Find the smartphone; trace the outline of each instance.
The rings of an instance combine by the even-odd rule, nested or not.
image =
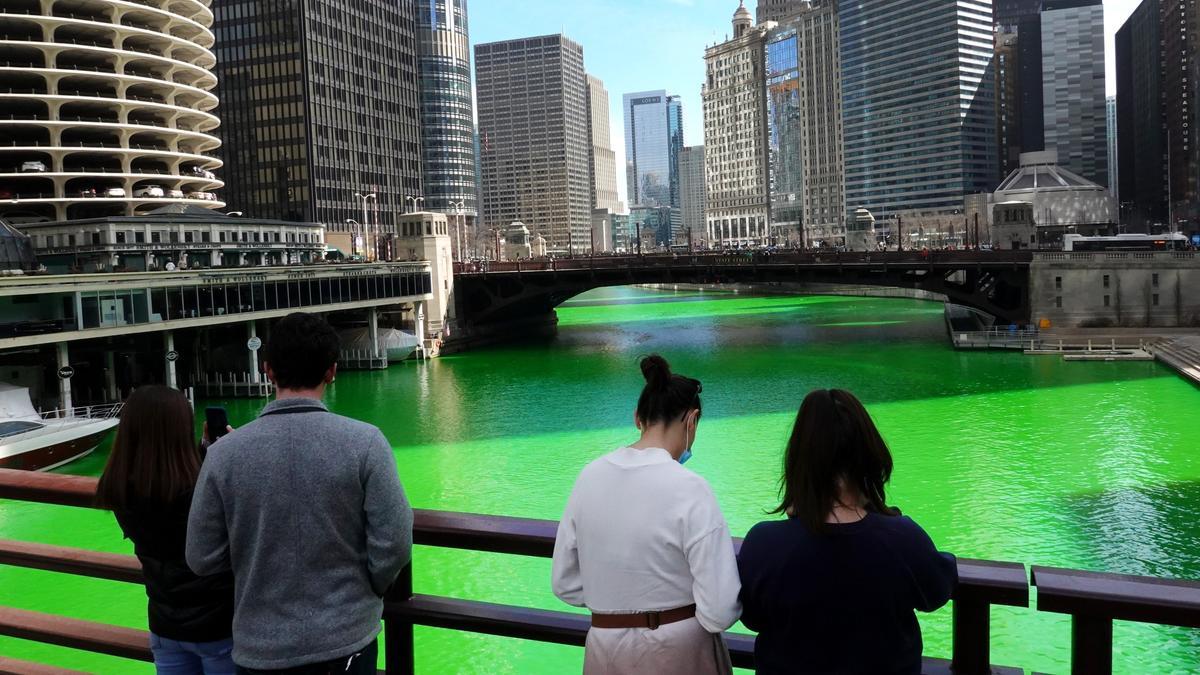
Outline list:
[[[226,408],[222,407],[208,407],[206,410],[206,421],[209,439],[210,443],[215,442],[226,434],[229,425]]]

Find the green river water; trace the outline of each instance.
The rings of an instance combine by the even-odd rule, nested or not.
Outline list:
[[[378,424],[392,442],[408,496],[417,507],[557,519],[578,470],[589,460],[637,437],[630,418],[641,384],[636,357],[657,350],[679,371],[703,380],[705,409],[690,467],[711,482],[735,535],[741,536],[775,504],[781,453],[797,406],[809,389],[843,387],[862,397],[891,445],[897,466],[888,497],[925,527],[939,546],[960,556],[1170,577],[1200,578],[1200,391],[1155,363],[1073,363],[1012,353],[958,353],[947,346],[941,305],[911,300],[678,293],[626,288],[594,291],[561,308],[559,337],[536,345],[487,349],[422,364],[397,365],[386,372],[341,374],[327,397],[333,410]],[[549,560],[417,548],[414,565],[417,592],[562,610],[549,590]],[[0,566],[0,605],[145,628],[145,594],[136,586]],[[578,673],[583,657],[580,649],[418,628],[416,659],[420,673]],[[0,501],[0,538],[131,553],[109,513]],[[1069,671],[1069,619],[1033,611],[993,609],[993,662],[1052,674]],[[1200,672],[1200,631],[1117,624],[1115,669],[1130,673]],[[0,654],[94,672],[149,673],[147,665],[0,637]],[[922,618],[928,655],[949,656],[949,609]],[[227,401],[235,425],[251,419],[262,402]],[[64,469],[73,473],[98,475],[106,453],[99,452]]]

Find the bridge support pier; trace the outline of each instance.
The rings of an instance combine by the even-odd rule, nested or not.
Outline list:
[[[261,383],[261,377],[259,365],[258,349],[249,349],[248,345],[249,356],[250,378],[252,384],[257,385]],[[257,332],[256,321],[251,321],[247,323],[248,329],[248,343],[258,337]]]
[[[166,361],[166,386],[173,388],[178,388],[175,360],[165,359]],[[175,351],[174,331],[166,331],[164,334],[164,341],[165,353],[168,354]]]

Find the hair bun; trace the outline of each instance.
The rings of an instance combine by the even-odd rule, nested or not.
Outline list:
[[[653,389],[664,389],[668,387],[670,383],[672,375],[668,362],[661,355],[653,354],[642,359],[640,365],[643,374],[648,386]]]

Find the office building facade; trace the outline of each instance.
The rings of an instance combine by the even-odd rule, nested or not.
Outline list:
[[[420,99],[423,173],[423,194],[425,211],[450,214],[453,228],[465,228],[466,232],[457,232],[451,238],[455,246],[467,246],[478,213],[474,143],[474,114],[467,7],[466,0],[431,0],[417,3],[417,25],[420,49],[419,57]]]
[[[1019,156],[1022,151],[1022,119],[1021,115],[1019,50],[1020,36],[1017,29],[998,25],[995,37],[994,71],[996,84],[996,122],[999,177],[1004,178],[1019,166]]]
[[[1045,0],[1041,14],[1041,34],[1043,148],[1057,151],[1060,165],[1100,185],[1109,185],[1105,77],[1104,12],[1102,0]]]
[[[814,0],[758,0],[756,7],[756,23],[762,24],[768,21],[774,21],[779,22],[796,15],[811,8]]]
[[[765,62],[766,28],[754,26],[752,16],[742,3],[733,18],[733,38],[705,50],[706,80],[702,88],[704,114],[705,158],[707,193],[707,238],[710,246],[730,247],[766,244],[769,238],[769,167],[767,147]]]
[[[1194,0],[1161,0],[1163,63],[1162,98],[1165,139],[1168,150],[1168,204],[1171,229],[1193,234],[1200,232],[1200,110],[1196,98],[1200,81],[1200,10]]]
[[[301,0],[295,3],[264,3],[251,0],[228,0],[214,4],[221,116],[227,203],[253,217],[321,223],[327,227],[331,242],[370,256],[360,243],[373,231],[394,231],[397,218],[405,211],[406,199],[422,196],[422,175],[416,15],[415,3],[368,0],[350,5],[329,0]]]
[[[551,252],[586,251],[590,245],[593,183],[590,159],[592,144],[588,126],[587,82],[582,46],[562,35],[549,35],[476,45],[475,50],[478,117],[481,146],[483,203],[481,216],[484,228],[502,227],[521,220],[535,235],[543,235]]]
[[[625,136],[627,195],[630,205],[679,207],[679,154],[683,147],[682,106],[680,98],[661,90],[624,94],[623,101]]]
[[[839,3],[846,179],[846,209],[849,214],[861,207],[870,210],[886,233],[888,221],[899,213],[952,213],[963,208],[964,195],[987,191],[995,185],[997,175],[993,20],[990,0],[844,0]]]
[[[697,247],[707,242],[705,222],[706,198],[704,146],[684,147],[680,154],[680,208],[683,232],[689,237],[693,246]]]
[[[603,209],[613,213],[621,213],[624,209],[618,191],[616,167],[616,155],[612,145],[609,109],[609,95],[602,81],[591,75],[587,75],[588,85],[587,89],[589,118],[589,131],[591,143],[591,163],[593,175],[593,209]]]
[[[1118,171],[1119,173],[1117,114],[1116,96],[1106,97],[1106,124],[1108,159],[1108,186],[1113,195],[1119,198],[1119,186]]]
[[[1041,10],[1042,0],[993,0],[994,25],[1008,29],[1016,29],[1021,22],[1032,17],[1036,17]]]
[[[811,246],[838,243],[837,238],[844,235],[844,173],[838,18],[832,2],[811,2],[803,4],[798,13],[767,29],[765,66],[770,198],[771,239],[773,244]]]
[[[1115,45],[1116,54],[1118,195],[1120,200],[1122,223],[1137,231],[1150,231],[1164,226],[1168,219],[1169,211],[1167,204],[1167,153],[1165,140],[1162,81],[1164,76],[1162,25],[1160,0],[1144,0],[1133,12],[1116,34]]]

